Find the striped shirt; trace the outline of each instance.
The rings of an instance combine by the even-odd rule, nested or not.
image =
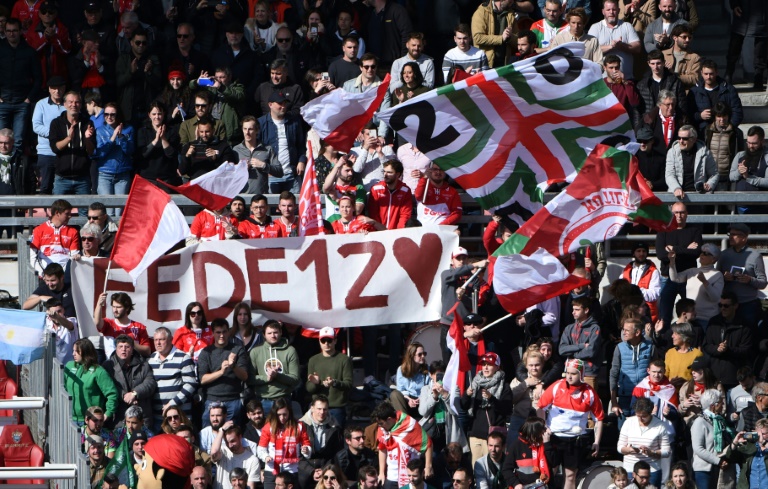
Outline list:
[[[671,451],[670,444],[670,438],[664,423],[653,415],[648,426],[642,426],[639,422],[637,415],[626,419],[621,429],[617,445],[617,449],[620,453],[622,448],[628,445],[635,447],[647,446],[651,450],[655,452],[660,452],[662,457],[668,457]],[[661,460],[657,458],[647,456],[640,453],[630,453],[624,455],[623,461],[625,470],[633,470],[635,464],[639,461],[645,461],[651,466],[651,472],[655,472],[661,470]]]
[[[466,71],[471,68],[477,72],[489,69],[488,61],[484,51],[473,46],[465,52],[456,47],[447,51],[444,57],[442,65],[443,77],[446,85],[452,83],[449,78],[455,68],[459,67]]]
[[[157,385],[153,400],[153,410],[158,417],[162,417],[162,407],[169,402],[174,405],[180,406],[183,411],[188,414],[191,412],[191,400],[197,388],[198,383],[193,361],[189,355],[174,347],[165,359],[161,361],[159,352],[154,352],[149,359],[149,363],[152,369]]]

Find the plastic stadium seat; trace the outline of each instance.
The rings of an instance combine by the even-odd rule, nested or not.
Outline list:
[[[0,466],[5,467],[42,467],[44,463],[44,453],[42,449],[34,443],[29,427],[26,425],[6,425],[0,435]],[[46,484],[46,481],[42,479],[13,479],[5,481],[0,480],[0,484]]]

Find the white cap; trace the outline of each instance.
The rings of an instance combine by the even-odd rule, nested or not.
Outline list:
[[[452,258],[463,255],[468,255],[468,254],[467,250],[463,247],[459,246],[454,250],[452,254]]]
[[[319,335],[319,339],[328,338],[335,338],[335,332],[333,328],[329,327],[325,327],[320,330]]]

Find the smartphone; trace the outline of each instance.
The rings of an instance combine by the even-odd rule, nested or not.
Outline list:
[[[436,382],[442,384],[444,378],[444,374],[443,372],[439,372],[437,373],[436,374]]]
[[[378,134],[377,129],[372,129],[370,130],[369,131],[369,136],[374,138],[378,138]]]
[[[321,76],[322,80],[330,80],[330,77],[328,72],[323,72]]]
[[[199,78],[196,83],[200,86],[209,87],[214,85],[214,81],[212,79],[206,78]]]
[[[757,443],[759,439],[759,436],[757,432],[748,432],[744,434],[744,438],[746,442],[751,443]]]
[[[316,35],[318,32],[318,28],[316,26],[312,26],[310,29],[310,31],[311,33]]]

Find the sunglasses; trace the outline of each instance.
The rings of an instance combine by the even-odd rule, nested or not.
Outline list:
[[[733,306],[733,304],[727,304],[719,303],[718,306],[720,308],[729,308]]]
[[[362,68],[366,70],[372,70],[376,69],[376,65],[363,65]]]
[[[91,236],[87,237],[81,237],[82,242],[83,241],[90,242],[95,241],[96,238]]]
[[[195,104],[195,107],[198,108],[204,108],[208,106],[208,104]]]
[[[322,338],[321,340],[320,338],[320,343],[327,344],[329,344],[333,342],[333,339],[331,338]]]
[[[199,314],[202,314],[202,311],[200,310],[192,310],[194,311],[190,311],[189,316],[191,317],[195,317]]]
[[[91,215],[87,216],[87,218],[89,221],[96,221],[100,219],[100,216],[90,216]]]
[[[188,34],[177,34],[177,39],[186,39],[190,37],[190,35]]]
[[[166,419],[170,421],[171,420],[180,420],[180,416],[177,414],[173,415],[170,415],[166,416]]]
[[[108,113],[104,112],[104,117],[116,117],[117,114],[115,113]]]
[[[334,476],[323,476],[323,480],[330,481],[334,481],[338,479]]]
[[[711,253],[707,252],[701,252],[701,255],[704,256],[714,256]]]
[[[293,39],[289,38],[276,38],[277,42],[283,43],[287,43],[291,41]]]
[[[148,41],[145,41],[135,40],[133,41],[135,45],[140,46],[147,45],[148,43]]]
[[[418,353],[415,355],[419,357],[423,357],[427,356],[427,353],[426,352],[421,352],[423,353]]]

